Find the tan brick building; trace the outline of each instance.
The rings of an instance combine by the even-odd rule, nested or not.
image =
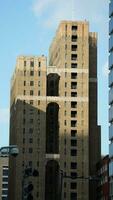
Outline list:
[[[45,56],[38,57],[32,56],[22,56],[18,57],[17,62],[16,69],[12,79],[11,90],[11,103],[10,136],[10,143],[19,145],[20,153],[16,160],[10,160],[10,183],[9,200],[20,200],[22,197],[22,184],[23,170],[29,166],[33,168],[38,169],[39,175],[37,178],[29,178],[26,182],[32,181],[34,186],[33,195],[33,199],[46,200],[60,200],[62,194],[62,199],[71,200],[76,199],[81,200],[96,199],[95,187],[96,183],[83,178],[91,176],[96,174],[96,164],[100,158],[100,128],[97,124],[97,33],[89,33],[89,26],[88,22],[62,21],[59,26],[54,39],[51,45],[49,53],[49,65],[47,68],[47,61]],[[61,185],[61,169],[63,171],[62,188]],[[83,177],[82,179],[75,177]]]
[[[0,199],[3,200],[8,200],[8,176],[9,168],[9,164],[8,161],[9,163],[9,158],[7,157],[0,157]]]

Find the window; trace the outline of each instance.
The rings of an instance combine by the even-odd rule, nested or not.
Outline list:
[[[67,82],[65,82],[65,89],[67,86]]]
[[[77,45],[72,45],[71,48],[72,51],[77,51]]]
[[[33,90],[30,90],[30,95],[33,95],[34,94]]]
[[[30,86],[34,86],[34,81],[30,81]]]
[[[40,91],[38,91],[38,96],[40,96]]]
[[[77,54],[72,54],[71,56],[71,60],[77,60]]]
[[[26,70],[24,70],[24,76],[26,76]]]
[[[75,25],[73,25],[72,28],[73,31],[75,31],[79,28]]]
[[[31,67],[34,67],[34,61],[31,61],[30,64]]]
[[[32,167],[32,161],[29,161],[29,166]]]
[[[23,144],[25,144],[25,138],[23,138]]]
[[[77,73],[71,73],[71,79],[76,79],[77,77]]]
[[[71,63],[71,68],[77,68],[77,63]]]
[[[71,116],[72,118],[77,117],[77,111],[71,111]]]
[[[70,189],[77,189],[77,183],[75,182],[71,182],[70,187]]]
[[[26,66],[26,61],[24,61],[24,66]]]
[[[2,184],[2,188],[8,188],[8,184]]]
[[[34,76],[34,71],[30,71],[30,76]]]
[[[2,190],[2,195],[7,195],[8,194],[8,190]]]
[[[30,105],[33,105],[33,100],[30,100]]]
[[[77,125],[77,121],[76,120],[72,120],[71,123],[71,127],[76,127]]]
[[[77,97],[77,92],[71,92],[71,97]]]
[[[39,77],[41,73],[39,72],[41,71],[38,71],[38,75]]]
[[[64,122],[65,127],[67,124],[66,119]]]
[[[23,134],[25,134],[25,128],[23,128]]]
[[[65,92],[65,96],[67,96],[67,92]]]
[[[33,119],[31,117],[30,121],[31,125],[33,123]]]
[[[74,178],[72,179],[77,178],[77,173],[75,172],[71,172],[71,177]]]
[[[41,62],[39,60],[38,67],[42,66],[41,65]]]
[[[23,124],[27,123],[26,122],[26,119],[24,117],[23,119]]]
[[[70,197],[71,200],[77,200],[77,193],[73,192],[71,192]]]
[[[30,134],[34,133],[33,132],[33,128],[30,128],[29,131]]]
[[[77,146],[77,140],[73,139],[71,139],[71,146]]]
[[[77,163],[75,162],[71,162],[71,169],[77,169]]]
[[[75,149],[71,149],[71,156],[77,156],[77,150]]]
[[[78,41],[77,40],[77,35],[72,35],[71,41],[74,42]]]
[[[40,105],[40,100],[38,100],[38,105]]]
[[[71,137],[75,137],[77,133],[77,130],[71,130]]]
[[[8,182],[8,177],[3,177],[2,181],[4,182]]]
[[[38,81],[38,85],[40,88],[40,81]]]
[[[3,176],[8,176],[8,169],[3,169]]]
[[[26,110],[24,108],[23,113],[24,114],[26,114]]]
[[[75,102],[71,102],[71,108],[77,108],[77,102],[73,101]]]
[[[33,149],[31,148],[29,148],[29,153],[33,153]]]
[[[29,143],[33,143],[33,139],[31,138],[29,138]]]
[[[26,95],[26,90],[24,90],[24,95]]]
[[[71,89],[77,89],[77,82],[71,82]]]
[[[24,86],[26,86],[26,81],[24,81]]]

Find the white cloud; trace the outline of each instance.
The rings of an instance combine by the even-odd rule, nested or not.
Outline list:
[[[8,123],[9,121],[9,109],[7,108],[0,108],[0,121],[1,125],[3,123]]]

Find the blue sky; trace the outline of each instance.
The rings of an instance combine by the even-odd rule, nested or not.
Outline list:
[[[99,86],[98,97],[99,101],[98,106],[98,113],[99,115],[98,120],[102,127],[102,153],[104,154],[108,153],[108,68],[108,20],[108,1],[98,0],[93,1],[89,0],[68,0],[70,1],[62,0],[17,0],[13,1],[9,0],[5,0],[0,2],[0,63],[0,78],[1,82],[0,87],[0,138],[0,146],[7,145],[9,136],[9,108],[10,102],[9,98],[10,84],[10,79],[14,69],[16,61],[16,57],[23,54],[28,55],[38,55],[42,54],[47,55],[49,46],[55,33],[57,27],[60,20],[88,20],[90,23],[90,31],[98,32],[98,72]]]

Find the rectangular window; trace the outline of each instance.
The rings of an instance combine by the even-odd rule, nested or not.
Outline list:
[[[24,66],[26,66],[26,61],[24,61]]]
[[[71,137],[76,137],[77,133],[77,130],[71,130]]]
[[[38,72],[38,76],[40,76],[41,72],[39,70]]]
[[[29,153],[33,153],[33,149],[31,148],[29,148]]]
[[[34,71],[30,71],[30,76],[34,76]]]
[[[24,76],[26,76],[26,70],[24,70]]]
[[[71,82],[71,89],[77,89],[77,82]]]
[[[72,25],[72,31],[76,31],[78,28],[76,25]]]
[[[71,97],[77,97],[77,92],[71,92]]]
[[[77,108],[77,102],[73,101],[72,103],[71,101],[71,108]]]
[[[34,86],[34,81],[30,81],[30,86]]]
[[[24,86],[26,86],[26,81],[24,81]]]
[[[29,138],[29,143],[33,143],[33,139],[31,138]]]
[[[77,117],[77,111],[71,111],[71,117],[73,118]]]
[[[30,100],[30,105],[33,105],[33,100]]]
[[[77,169],[77,163],[75,162],[71,162],[71,169]]]
[[[33,128],[30,128],[29,131],[30,134],[34,133],[33,132]]]
[[[72,51],[77,51],[77,45],[72,45],[71,48]]]
[[[38,96],[40,96],[40,89],[38,92]]]
[[[77,173],[75,172],[71,172],[71,174],[70,174],[72,178],[72,179],[76,179],[77,177]]]
[[[34,94],[33,90],[30,90],[30,95],[33,95]]]
[[[72,54],[71,56],[71,60],[77,60],[77,54]]]
[[[71,156],[77,156],[77,150],[75,149],[71,149]]]
[[[77,73],[71,73],[71,79],[77,79]]]
[[[41,62],[39,60],[38,67],[41,67]]]
[[[24,90],[24,95],[26,95],[26,90]]]
[[[77,63],[71,63],[71,68],[77,68]]]
[[[77,125],[77,121],[76,120],[72,120],[71,123],[71,127],[76,127]]]
[[[34,61],[31,61],[30,64],[31,67],[34,67]]]
[[[77,183],[75,182],[71,182],[70,187],[70,189],[77,189]]]
[[[72,35],[71,41],[73,42],[77,42],[77,35]]]
[[[70,196],[70,200],[77,200],[77,193],[73,192],[71,192]]]
[[[77,146],[77,140],[73,139],[71,139],[71,146]]]

